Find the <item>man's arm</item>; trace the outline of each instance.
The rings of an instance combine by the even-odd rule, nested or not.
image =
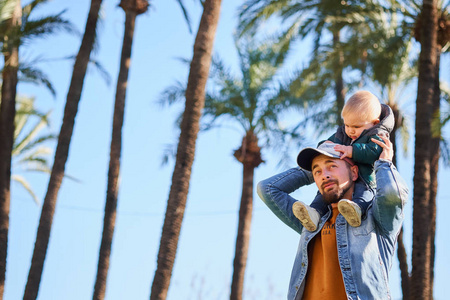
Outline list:
[[[300,234],[303,227],[298,219],[294,215],[292,211],[292,204],[298,200],[288,195],[304,185],[308,185],[314,182],[311,172],[302,169],[298,167],[296,167],[271,177],[258,183],[257,190],[258,194],[263,201],[281,221],[282,221]]]
[[[386,137],[381,137],[384,143],[372,138],[372,140],[384,149],[380,156],[379,160],[375,162],[375,170],[377,186],[377,191],[373,206],[374,212],[374,216],[381,229],[388,235],[399,232],[404,217],[402,212],[407,201],[408,193],[408,189],[404,181],[391,161],[393,154],[392,143]]]

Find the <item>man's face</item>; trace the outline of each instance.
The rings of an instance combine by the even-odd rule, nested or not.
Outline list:
[[[331,158],[324,155],[317,155],[312,162],[312,172],[315,182],[319,189],[319,192],[323,195],[324,199],[327,203],[335,203],[342,199],[352,199],[354,182],[358,176],[358,170],[357,166],[351,166],[343,160],[335,158]]]

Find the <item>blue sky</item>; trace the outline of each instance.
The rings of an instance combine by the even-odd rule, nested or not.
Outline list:
[[[177,142],[178,132],[174,123],[182,107],[162,108],[157,101],[162,90],[177,80],[186,81],[188,70],[177,58],[190,58],[201,11],[196,1],[184,1],[191,16],[194,34],[190,34],[176,1],[153,1],[149,12],[137,18],[128,88],[123,139],[122,163],[118,211],[106,295],[107,300],[132,299],[148,299],[154,274],[163,221],[173,170],[173,161],[161,168],[163,149]],[[117,5],[119,1],[104,1],[102,24],[99,29],[99,48],[95,55],[113,78],[108,87],[96,70],[88,70],[65,172],[81,181],[64,180],[59,194],[39,296],[41,300],[66,299],[75,300],[92,298],[102,230],[114,96],[122,42],[124,13]],[[241,166],[231,155],[239,145],[243,132],[224,128],[199,134],[188,200],[168,299],[228,299],[231,280],[241,187]],[[244,299],[285,299],[292,265],[297,248],[298,235],[278,220],[261,202],[255,192],[253,223],[245,285]],[[41,209],[20,187],[13,185],[12,192],[5,300],[21,299],[27,278]],[[34,96],[40,110],[52,110],[51,131],[59,132],[66,95],[72,71],[72,62],[56,61],[40,64],[49,75],[57,91],[55,100],[45,89],[23,84],[19,84],[19,94]],[[441,168],[439,175],[438,212],[435,289],[435,299],[446,299],[446,279],[450,277],[450,258],[444,251],[450,246],[449,236],[443,226],[444,216],[450,209],[449,170]],[[236,24],[236,8],[242,1],[224,0],[214,50],[221,55],[224,61],[235,68],[237,60],[232,34]],[[26,46],[21,53],[24,60],[38,57],[57,58],[75,54],[78,50],[80,37],[60,34]],[[41,12],[58,12],[67,7],[66,16],[83,32],[90,1],[70,1],[53,0]],[[283,170],[277,166],[278,158],[268,152],[263,152],[266,163],[257,168],[255,183]],[[413,156],[414,147],[411,139],[408,156],[399,161],[400,172],[409,184],[412,196]],[[40,198],[45,196],[49,178],[39,174],[27,174],[28,178]],[[405,235],[409,259],[411,256],[412,204],[411,200],[406,208]],[[398,264],[395,258],[390,276],[393,299],[401,298]],[[290,63],[294,66],[305,58],[309,44],[303,43],[292,53]],[[294,193],[296,198],[309,201],[317,191],[313,185]],[[444,57],[442,64],[444,80],[449,81],[450,61]],[[415,96],[413,91],[405,101],[407,110],[413,113]],[[307,146],[316,144],[318,140],[311,140]]]

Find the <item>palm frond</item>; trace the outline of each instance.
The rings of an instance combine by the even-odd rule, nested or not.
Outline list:
[[[108,86],[111,84],[111,76],[107,70],[103,65],[101,62],[96,59],[91,57],[89,60],[88,67],[94,67],[94,68],[100,75]],[[54,58],[45,58],[47,59],[37,58],[35,59],[31,62],[26,65],[34,65],[51,62],[62,61],[66,60],[75,61],[76,57],[76,55],[71,55],[67,56]]]
[[[45,37],[55,33],[59,31],[65,31],[70,33],[74,33],[76,32],[73,26],[69,21],[61,17],[64,11],[56,15],[44,17],[34,20],[28,20],[23,23],[21,42],[24,44],[33,39],[37,37]]]
[[[43,85],[47,88],[54,97],[56,97],[56,92],[54,88],[47,75],[41,70],[37,68],[30,65],[25,65],[21,64],[20,66],[19,64],[19,81],[24,82],[35,83],[33,84]]]
[[[189,32],[192,33],[192,29],[191,22],[189,15],[184,5],[182,0],[177,0],[177,1],[179,4],[183,14],[185,20],[188,26]]]
[[[108,87],[111,83],[111,76],[102,63],[95,59],[91,58],[89,61],[89,65],[91,65],[95,67],[95,69],[100,75],[104,80]]]
[[[0,23],[4,23],[7,20],[11,19],[13,12],[18,0],[2,0],[4,1],[0,1]]]
[[[254,34],[261,24],[265,21],[279,13],[289,2],[289,0],[248,0],[238,8],[239,14],[239,21],[237,30],[238,36],[242,37],[245,33],[250,35]]]
[[[38,198],[32,189],[30,185],[27,180],[23,177],[19,175],[15,174],[14,174],[12,175],[11,176],[11,180],[16,182],[20,184],[28,193],[36,204],[40,206],[40,202]]]
[[[51,112],[43,113],[37,110],[34,105],[34,98],[25,98],[19,96],[16,109],[14,141],[12,152],[12,177],[15,177],[20,184],[32,195],[34,194],[31,187],[21,175],[17,174],[17,170],[38,172],[49,174],[50,170],[49,157],[52,150],[44,144],[51,140],[56,139],[56,135],[48,134],[42,135],[42,130],[48,123],[48,117]]]
[[[23,149],[21,150],[25,152],[28,151],[36,146],[50,141],[54,141],[57,140],[58,136],[59,135],[53,134],[47,134],[49,135],[41,136],[38,138],[27,143],[24,143]]]
[[[164,89],[159,98],[157,102],[162,106],[168,105],[170,106],[176,103],[178,103],[185,100],[185,96],[186,88],[187,84],[180,81],[176,81],[174,84]]]
[[[48,125],[47,119],[49,114],[39,118],[35,124],[31,125],[30,119],[30,115],[26,115],[21,113],[21,115],[17,116],[16,119],[16,123],[21,123],[15,131],[15,140],[14,144],[13,151],[19,153],[35,138],[37,134],[39,134],[43,127]],[[28,132],[24,133],[24,127],[28,122],[29,126],[32,126]]]
[[[173,144],[166,144],[163,150],[161,162],[161,167],[166,166],[171,160],[175,161],[177,149],[177,144],[175,143],[171,143]]]
[[[446,139],[441,139],[440,146],[441,153],[441,157],[444,163],[447,167],[450,166],[450,146]]]

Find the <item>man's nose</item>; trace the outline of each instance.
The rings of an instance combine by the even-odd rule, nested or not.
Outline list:
[[[325,170],[322,174],[322,180],[324,181],[329,179],[330,178],[330,174],[326,171]]]

